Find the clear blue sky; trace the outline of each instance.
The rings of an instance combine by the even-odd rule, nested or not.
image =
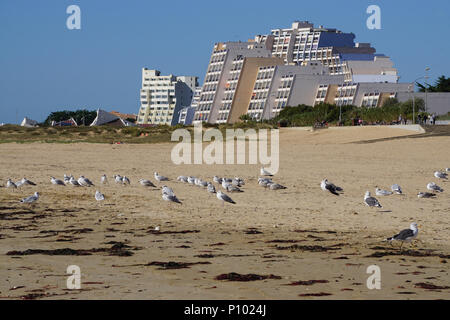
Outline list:
[[[432,83],[440,75],[450,76],[449,48],[450,20],[450,0],[418,1],[334,0],[308,1],[224,0],[220,1],[178,0],[164,1],[142,0],[0,0],[0,123],[18,123],[26,116],[41,122],[53,110],[85,108],[93,109],[97,107],[124,112],[137,113],[139,105],[139,91],[142,67],[156,68],[165,74],[196,75],[203,81],[213,44],[219,41],[247,40],[257,34],[264,34],[277,27],[289,27],[293,20],[306,20],[329,27],[355,33],[357,42],[371,42],[378,52],[390,56],[399,70],[402,82],[411,81],[423,75],[426,66],[432,67],[430,74]],[[382,15],[382,30],[369,30],[366,26],[366,8],[371,4],[380,5]],[[66,8],[73,3],[81,7],[82,30],[68,30],[66,26]]]

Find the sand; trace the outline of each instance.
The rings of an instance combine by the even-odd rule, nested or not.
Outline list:
[[[450,283],[450,183],[435,180],[433,171],[450,166],[450,137],[441,137],[394,139],[370,143],[357,142],[415,134],[406,130],[377,127],[314,130],[282,129],[280,133],[280,169],[273,180],[286,186],[287,190],[269,191],[257,185],[260,165],[173,165],[169,155],[174,144],[122,145],[94,144],[0,144],[0,180],[4,186],[8,177],[16,181],[24,176],[38,184],[13,190],[0,187],[0,299],[327,299],[450,299]],[[244,192],[229,194],[237,203],[223,206],[219,200],[204,189],[174,181],[178,175],[192,175],[211,181],[213,175],[245,178]],[[119,256],[120,250],[112,252],[92,252],[88,255],[6,255],[11,251],[23,251],[29,249],[79,249],[110,248],[118,242],[128,245],[124,250],[129,256]],[[153,180],[154,170],[172,179],[165,184],[173,188],[183,205],[163,202],[160,189],[142,187],[136,180],[144,177]],[[380,210],[366,207],[363,202],[364,191],[369,190],[374,194],[375,185],[388,190],[393,183],[401,185],[405,194],[378,198],[384,207]],[[399,250],[397,242],[391,245],[382,240],[409,226],[412,221],[419,224],[419,239]],[[89,188],[59,187],[50,184],[50,176],[61,178],[64,173],[89,177],[97,186]],[[278,277],[246,282],[215,280],[217,275],[230,273],[272,275]],[[67,290],[68,265],[79,265],[82,274],[80,290]],[[375,264],[381,269],[381,289],[368,289],[366,268]],[[445,191],[434,199],[417,199],[417,191],[426,191],[426,183],[436,181]],[[319,184],[324,177],[344,188],[344,193],[338,197],[321,191]],[[161,269],[150,262],[198,262],[183,269]],[[35,206],[19,204],[18,200],[35,192],[41,192],[41,198]],[[131,179],[131,186],[115,185],[112,174],[125,175]],[[96,188],[105,193],[106,201],[100,204],[93,200]],[[289,285],[295,281],[324,280],[310,285]],[[99,183],[102,173],[108,174],[110,184],[102,187]],[[161,226],[161,233],[150,232],[156,226]],[[438,286],[425,288],[421,283]]]

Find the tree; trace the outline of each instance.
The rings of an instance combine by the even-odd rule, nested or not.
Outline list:
[[[84,109],[82,110],[70,111],[66,110],[62,111],[57,111],[53,112],[48,116],[44,122],[44,125],[50,126],[53,121],[58,122],[66,120],[72,118],[76,121],[79,126],[83,124],[88,125],[93,122],[97,114],[96,111],[91,111]]]
[[[417,83],[420,92],[425,92],[425,90],[428,92],[450,92],[450,78],[447,78],[443,75],[436,80],[435,85],[423,84]]]

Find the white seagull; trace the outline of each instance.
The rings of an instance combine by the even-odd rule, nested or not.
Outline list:
[[[162,196],[163,200],[177,203],[181,204],[180,200],[173,194],[171,195],[172,194],[163,193]]]
[[[448,177],[448,174],[444,172],[436,171],[434,174],[435,177],[441,179],[445,179],[447,180],[448,179],[447,175]]]
[[[94,185],[89,179],[84,177],[85,176],[80,176],[79,180],[78,178],[78,183],[82,186],[84,186],[89,187]]]
[[[382,206],[377,199],[371,196],[369,191],[366,191],[364,199],[365,204],[370,207],[377,207],[382,208]]]
[[[265,171],[264,167],[261,167],[260,171],[260,175],[265,176],[273,176],[273,174],[272,174],[266,170]]]
[[[150,180],[142,179],[139,180],[139,181],[141,185],[150,187],[156,187]]]
[[[73,185],[73,186],[77,186],[77,187],[81,186],[76,179],[72,176],[69,181],[69,183]]]
[[[163,185],[161,191],[162,189],[162,194],[166,194],[171,196],[175,196],[173,189],[165,185]]]
[[[216,189],[215,189],[214,185],[213,185],[210,183],[208,183],[207,187],[207,191],[210,193],[216,193]]]
[[[436,196],[436,194],[435,193],[423,192],[419,192],[417,196],[419,197],[417,198],[432,198]]]
[[[397,184],[395,184],[391,186],[391,190],[395,193],[398,194],[402,194],[402,192],[401,187]]]
[[[383,190],[377,187],[376,187],[375,191],[376,195],[381,196],[386,196],[391,195],[394,193],[392,192],[387,190]]]
[[[123,178],[122,176],[122,184],[128,184],[129,186],[130,182],[129,177],[128,179],[125,175]]]
[[[190,176],[187,178],[187,182],[190,184],[194,185],[195,183],[196,178],[192,176]]]
[[[167,181],[170,180],[166,177],[160,175],[156,172],[154,172],[154,176],[156,180],[160,182],[163,181]]]
[[[417,237],[418,233],[418,228],[417,223],[411,223],[410,227],[409,229],[405,229],[401,231],[397,234],[391,237],[386,239],[388,241],[394,241],[394,240],[403,242],[401,243],[400,249],[404,242],[409,242]]]
[[[223,205],[224,205],[224,202],[228,202],[234,204],[235,204],[235,201],[234,201],[226,194],[219,190],[216,195],[219,200],[221,200]]]
[[[214,182],[220,184],[222,183],[222,178],[218,177],[219,176],[214,176],[213,179]]]
[[[187,183],[188,181],[188,177],[184,176],[178,176],[177,179],[177,181],[183,182]]]
[[[276,190],[284,189],[288,188],[284,186],[277,183],[271,183],[269,184],[268,185],[269,189],[272,190]]]
[[[63,179],[65,184],[68,184],[70,180],[71,177],[70,177],[65,174],[64,173],[64,178]]]
[[[427,189],[431,191],[439,192],[443,192],[444,190],[433,182],[431,182],[427,184]]]
[[[101,184],[107,184],[108,182],[106,174],[104,174],[102,175],[100,180]]]
[[[58,185],[65,186],[65,183],[61,180],[57,179],[52,176],[51,179],[51,183],[55,185]]]
[[[328,191],[333,194],[335,195],[339,195],[338,191],[343,191],[343,189],[339,187],[334,185],[334,184],[329,182],[327,179],[325,179],[321,181],[321,185],[320,185],[322,190],[324,191]]]
[[[115,175],[113,176],[114,178],[116,183],[122,183],[122,177],[119,175]]]
[[[100,193],[100,191],[96,190],[95,197],[95,198],[97,201],[101,201],[105,200],[105,198],[104,194]]]
[[[35,192],[34,195],[28,197],[21,200],[19,201],[22,203],[33,203],[39,199],[39,193],[37,192]]]
[[[33,182],[25,178],[23,178],[18,182],[16,182],[17,187],[19,187],[23,185],[31,185],[35,186],[37,185]]]
[[[16,189],[17,187],[17,185],[10,179],[8,179],[6,185],[7,188],[11,188]]]

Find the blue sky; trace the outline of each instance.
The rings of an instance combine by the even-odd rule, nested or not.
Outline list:
[[[258,34],[269,33],[272,28],[289,27],[293,20],[306,20],[329,27],[355,33],[357,42],[371,42],[378,52],[392,57],[401,77],[400,82],[412,81],[423,75],[425,67],[429,66],[432,83],[440,75],[450,76],[449,50],[450,14],[450,0],[418,1],[335,0],[303,1],[229,0],[225,1],[175,0],[168,1],[138,0],[123,1],[113,0],[0,0],[0,123],[18,123],[26,116],[41,122],[51,111],[84,108],[93,109],[98,107],[132,113],[137,113],[139,105],[140,72],[142,67],[156,68],[165,74],[194,75],[203,80],[213,44],[219,41],[244,41]],[[82,30],[67,30],[66,25],[66,8],[73,3],[81,7]],[[373,3],[381,7],[382,30],[369,30],[366,26],[366,8]]]

